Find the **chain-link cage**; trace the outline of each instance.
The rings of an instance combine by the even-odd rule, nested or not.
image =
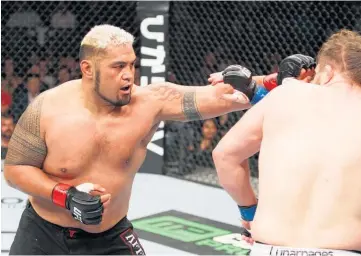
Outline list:
[[[169,80],[177,83],[189,85],[206,85],[209,74],[222,70],[230,64],[241,64],[247,66],[256,74],[265,74],[277,71],[277,65],[281,59],[291,54],[300,53],[315,56],[322,42],[335,31],[341,28],[360,30],[361,25],[360,14],[360,2],[311,2],[307,1],[299,2],[267,2],[261,1],[251,2],[247,1],[207,2],[172,2],[170,10],[169,31],[170,57]],[[192,122],[184,124],[168,122],[165,131],[165,158],[164,173],[217,186],[218,182],[211,155],[212,150],[225,133],[238,121],[243,113],[233,113],[207,121]],[[251,160],[252,177],[257,177],[258,173],[257,164],[257,154]],[[256,188],[256,179],[252,179]]]
[[[2,114],[8,113],[10,108],[15,124],[34,96],[43,91],[75,78],[80,78],[81,74],[79,69],[78,54],[81,40],[91,27],[101,24],[110,24],[118,26],[133,34],[135,38],[139,38],[139,23],[136,10],[138,2],[98,2],[86,1],[72,2],[68,1],[62,2],[47,1],[43,2],[33,1],[29,2],[21,1],[2,2],[1,15],[1,37],[2,79],[1,83],[2,89]],[[136,53],[139,49],[139,40],[136,40],[135,45]]]
[[[169,47],[168,72],[168,81],[189,85],[205,85],[210,73],[221,70],[228,65],[236,63],[247,66],[256,74],[263,74],[277,71],[277,63],[285,56],[295,53],[302,53],[314,56],[322,42],[333,32],[340,28],[360,29],[360,4],[356,2],[240,2],[233,1],[211,2],[174,2],[170,3],[168,42]],[[88,1],[72,2],[48,2],[3,1],[1,10],[2,84],[2,115],[13,115],[15,123],[36,94],[71,79],[80,77],[78,61],[78,51],[81,39],[89,29],[95,25],[107,23],[124,28],[136,37],[135,50],[139,56],[139,23],[137,16],[137,2],[92,2]],[[212,150],[225,133],[238,121],[243,113],[237,112],[209,120],[189,123],[167,122],[165,128],[164,173],[208,184],[219,185],[211,156]],[[257,177],[256,155],[251,162],[252,176]]]

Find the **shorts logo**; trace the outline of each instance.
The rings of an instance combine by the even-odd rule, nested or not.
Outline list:
[[[275,250],[274,249],[272,246],[270,253],[270,255],[279,256],[333,256],[333,252],[331,251],[317,250],[315,251],[311,250],[293,249],[281,249],[279,248]]]
[[[137,236],[131,229],[128,229],[120,235],[121,239],[127,244],[130,249],[133,255],[145,255],[144,249],[143,249]]]

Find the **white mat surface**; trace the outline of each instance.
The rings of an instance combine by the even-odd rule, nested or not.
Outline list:
[[[239,226],[239,218],[238,211],[235,204],[227,194],[223,190],[169,177],[153,174],[138,173],[135,179],[128,218],[131,220],[162,212],[170,210],[175,210],[205,218],[237,226]],[[16,190],[9,187],[4,180],[2,174],[1,187],[2,208],[1,211],[1,229],[2,233],[1,246],[2,251],[9,249],[14,237],[14,233],[5,233],[8,232],[15,232],[18,226],[19,220],[26,202],[26,195]],[[192,255],[192,254],[169,247],[152,242],[140,239],[147,254],[185,254]],[[1,255],[8,255],[5,251]]]

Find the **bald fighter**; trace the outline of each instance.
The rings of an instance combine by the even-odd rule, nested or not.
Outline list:
[[[229,112],[249,108],[249,100],[243,92],[248,91],[250,84],[237,84],[238,92],[229,84],[218,84],[214,86],[181,86],[169,83],[161,83],[142,87],[134,86],[134,75],[136,58],[133,46],[134,36],[119,28],[107,24],[92,28],[80,43],[80,66],[83,79],[69,81],[37,96],[23,114],[17,124],[10,143],[5,165],[4,177],[11,186],[29,195],[29,202],[21,218],[15,238],[10,250],[10,254],[144,254],[144,250],[140,244],[127,215],[134,176],[145,159],[148,144],[161,121],[166,120],[186,121],[204,119],[222,115]],[[258,87],[251,87],[255,92]]]
[[[255,241],[251,255],[355,255],[361,253],[361,113],[361,35],[344,29],[330,37],[322,46],[318,54],[316,75],[310,84],[290,78],[283,80],[282,86],[278,86],[245,114],[242,118],[222,139],[212,153],[220,182],[224,188],[237,203],[243,220],[251,221],[252,236]],[[259,163],[259,196],[257,200],[250,184],[248,167],[245,160],[260,150]]]

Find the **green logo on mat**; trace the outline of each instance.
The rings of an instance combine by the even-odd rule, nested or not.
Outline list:
[[[162,217],[157,217],[140,220],[133,222],[134,227],[139,229],[157,234],[163,236],[171,238],[185,242],[192,242],[213,237],[227,234],[231,233],[231,232],[195,222],[172,216],[160,216]]]
[[[131,221],[141,238],[162,244],[171,247],[186,251],[200,255],[218,255],[222,254],[235,255],[249,255],[250,251],[249,246],[246,242],[242,241],[241,234],[241,227],[234,226],[183,213],[176,211],[166,212]]]

